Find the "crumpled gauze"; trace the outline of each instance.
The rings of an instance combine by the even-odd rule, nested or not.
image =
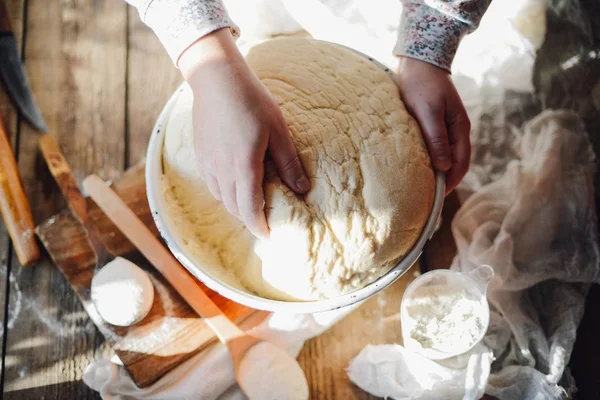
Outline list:
[[[376,396],[401,400],[406,399],[436,400],[441,399],[478,399],[483,395],[490,368],[492,356],[488,348],[482,344],[478,345],[468,353],[448,360],[435,362],[408,350],[399,345],[368,345],[351,361],[348,370],[348,377],[362,389]]]
[[[566,111],[545,111],[525,125],[519,148],[519,159],[510,163],[504,176],[499,180],[485,186],[466,201],[455,217],[451,228],[459,251],[451,269],[468,272],[482,264],[492,265],[496,275],[488,290],[488,300],[492,309],[492,318],[485,342],[494,353],[495,359],[486,392],[500,399],[564,399],[576,389],[567,367],[584,307],[588,283],[597,281],[600,264],[594,196],[595,156],[582,122],[576,114]]]
[[[492,265],[496,274],[487,291],[491,312],[490,326],[481,347],[457,358],[435,363],[396,345],[368,346],[350,363],[349,376],[354,383],[373,394],[398,399],[478,399],[482,394],[474,388],[485,387],[485,392],[500,400],[567,399],[575,390],[575,384],[567,367],[584,307],[588,284],[597,281],[600,263],[594,195],[595,157],[582,122],[576,114],[568,111],[545,111],[526,124],[518,146],[518,159],[510,162],[504,175],[496,181],[482,187],[463,204],[453,220],[452,229],[458,252],[451,269],[468,273],[482,264]],[[488,383],[483,382],[485,368],[493,358]],[[461,357],[469,357],[469,363],[460,362]]]

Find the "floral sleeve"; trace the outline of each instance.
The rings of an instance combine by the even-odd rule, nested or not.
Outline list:
[[[181,54],[198,39],[218,29],[229,27],[236,38],[239,34],[239,29],[230,18],[221,0],[125,0],[136,7],[139,13],[141,20],[153,30],[176,65]]]
[[[467,34],[476,29],[491,0],[402,0],[403,7],[398,36],[398,40],[393,53],[398,56],[406,56],[428,62],[449,71],[453,59],[461,39]]]

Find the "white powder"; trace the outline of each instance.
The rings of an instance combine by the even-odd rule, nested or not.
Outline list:
[[[481,298],[469,292],[462,288],[449,285],[432,284],[419,287],[412,292],[411,296],[405,299],[406,318],[403,322],[406,326],[402,329],[408,329],[409,337],[419,343],[423,349],[446,353],[457,353],[465,351],[478,341],[485,327],[484,322],[485,309],[481,302]]]
[[[305,375],[297,361],[277,346],[268,342],[259,342],[248,350],[240,363],[238,380],[240,385],[249,399],[274,400],[305,400],[309,398],[308,384]]]

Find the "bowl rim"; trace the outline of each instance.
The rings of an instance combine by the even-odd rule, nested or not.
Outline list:
[[[424,227],[419,237],[409,252],[391,269],[384,275],[362,288],[344,295],[328,299],[308,301],[285,301],[268,299],[242,291],[215,278],[205,272],[187,256],[185,248],[178,243],[175,236],[169,231],[169,224],[165,217],[163,199],[160,195],[162,186],[163,163],[162,154],[165,128],[171,110],[180,94],[187,85],[184,81],[173,93],[163,108],[153,128],[147,150],[145,170],[146,192],[152,217],[159,233],[176,259],[196,278],[212,290],[233,301],[255,309],[274,312],[283,312],[300,314],[324,312],[334,310],[353,305],[369,298],[389,286],[402,276],[417,260],[436,230],[440,218],[445,195],[445,173],[435,172],[435,191],[434,200],[430,214]],[[363,55],[380,66],[383,66],[370,57]],[[384,67],[388,74],[390,70]]]

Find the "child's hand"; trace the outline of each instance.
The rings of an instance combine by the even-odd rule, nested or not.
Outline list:
[[[408,111],[418,120],[434,166],[439,171],[447,172],[446,181],[446,193],[451,192],[458,184],[468,170],[470,159],[470,122],[462,102],[456,90],[448,72],[429,63],[406,57],[401,57],[398,69],[398,78],[401,96]]]
[[[310,189],[310,183],[304,172],[281,111],[270,93],[250,69],[239,52],[228,29],[221,29],[202,38],[183,53],[179,61],[179,65],[194,94],[193,117],[195,151],[200,172],[213,195],[223,203],[231,213],[240,217],[250,231],[256,236],[267,237],[269,232],[264,212],[263,181],[265,154],[268,150],[282,180],[296,193],[304,193]]]

